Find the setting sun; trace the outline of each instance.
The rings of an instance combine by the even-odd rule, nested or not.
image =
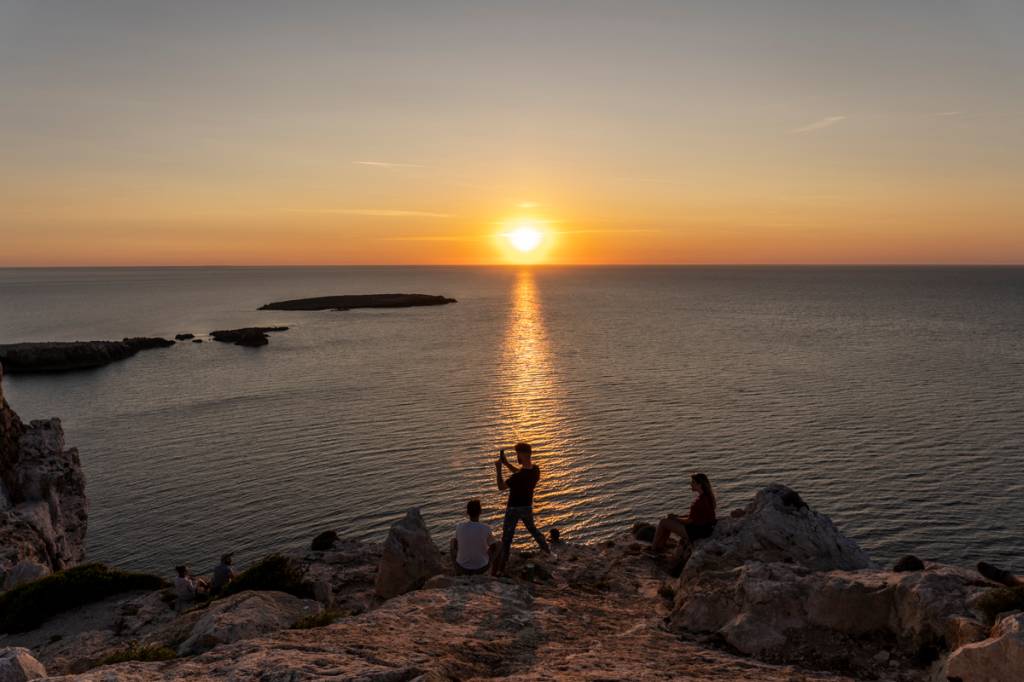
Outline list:
[[[535,227],[531,225],[523,225],[505,235],[514,248],[523,253],[529,253],[537,249],[543,240],[543,234]]]

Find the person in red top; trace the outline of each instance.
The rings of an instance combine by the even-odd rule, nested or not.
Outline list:
[[[691,544],[696,540],[709,537],[712,533],[716,520],[716,500],[708,477],[703,472],[691,475],[690,487],[697,494],[690,507],[689,514],[683,518],[671,513],[659,522],[651,548],[654,553],[662,552],[671,534],[679,535],[679,548],[674,558],[673,565],[679,568],[685,563]]]

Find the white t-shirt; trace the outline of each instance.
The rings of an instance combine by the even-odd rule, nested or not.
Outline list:
[[[460,523],[456,526],[457,553],[456,561],[463,568],[469,570],[478,570],[488,565],[489,559],[488,548],[495,542],[490,527],[480,522],[467,521]]]
[[[196,590],[195,581],[190,577],[183,577],[179,576],[175,578],[175,589],[178,599],[187,600],[194,598]]]

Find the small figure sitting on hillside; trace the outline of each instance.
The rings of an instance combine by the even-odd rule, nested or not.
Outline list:
[[[188,566],[184,565],[174,567],[177,574],[174,583],[174,587],[176,598],[176,610],[181,611],[189,605],[195,603],[198,599],[205,598],[209,593],[209,585],[205,579],[191,576]]]
[[[210,594],[213,596],[219,595],[236,576],[233,567],[233,553],[227,553],[221,556],[220,562],[213,570],[213,576],[210,588]]]
[[[490,527],[479,521],[482,509],[480,501],[472,498],[466,505],[466,512],[470,520],[459,523],[456,527],[455,537],[451,539],[450,550],[456,575],[479,575],[487,573],[495,558],[499,547]]]
[[[690,487],[697,494],[692,503],[688,515],[681,517],[672,513],[659,522],[649,551],[656,554],[663,552],[670,537],[673,533],[679,537],[679,544],[671,564],[670,573],[678,575],[688,559],[694,541],[708,537],[712,534],[716,521],[716,500],[708,477],[702,473],[696,473],[691,476]]]

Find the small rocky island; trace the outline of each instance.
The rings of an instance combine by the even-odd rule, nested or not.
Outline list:
[[[33,373],[62,372],[95,368],[128,358],[143,350],[173,346],[175,341],[157,337],[132,337],[116,341],[31,342],[0,345],[0,361],[9,373]]]
[[[458,302],[454,299],[436,295],[391,293],[391,294],[342,295],[288,300],[269,303],[260,307],[260,310],[309,311],[328,310],[343,311],[361,308],[392,308],[445,305]]]
[[[276,326],[272,327],[253,327],[228,330],[215,330],[210,332],[210,336],[216,341],[226,343],[242,346],[255,347],[266,345],[269,343],[268,333],[286,331],[290,328],[286,326]]]

